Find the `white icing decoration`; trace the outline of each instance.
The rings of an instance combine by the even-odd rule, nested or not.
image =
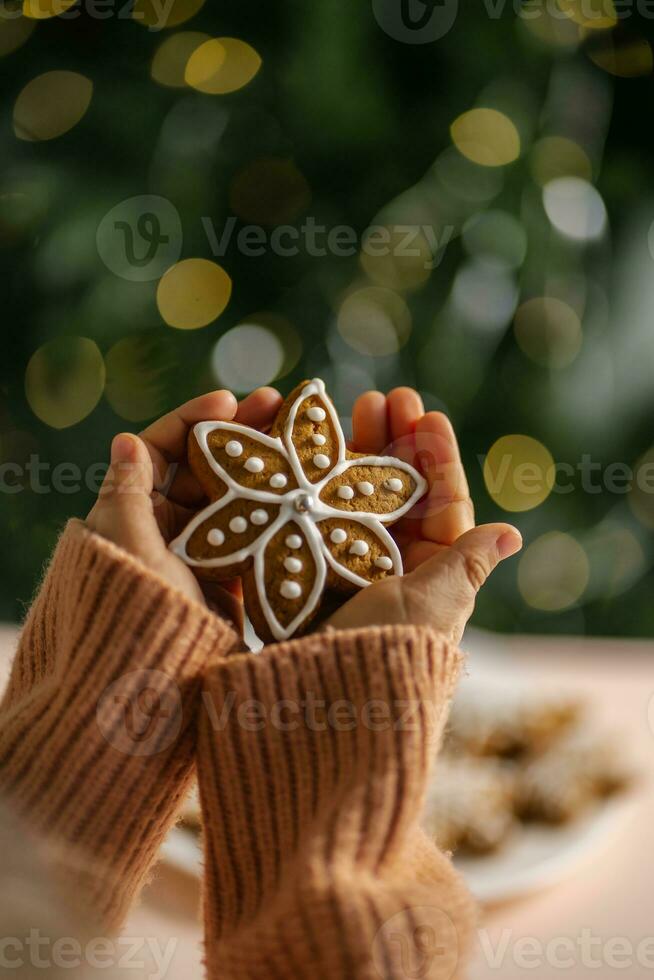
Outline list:
[[[356,484],[357,489],[361,494],[365,496],[371,496],[374,492],[374,488],[373,484],[368,481],[361,481]]]
[[[319,422],[324,421],[326,417],[326,413],[324,409],[318,406],[313,406],[308,409],[306,414],[310,421],[315,422]]]
[[[369,550],[369,546],[367,542],[361,539],[356,539],[352,544],[349,550],[349,553],[356,556],[363,556],[367,554]]]
[[[393,563],[391,558],[387,556],[380,556],[374,562],[375,566],[381,569],[386,570],[391,570],[393,566]]]
[[[216,547],[220,547],[224,543],[225,537],[223,531],[217,528],[212,528],[207,535],[207,541],[211,546]]]
[[[321,469],[327,469],[330,465],[330,461],[329,457],[324,454],[316,454],[313,458],[313,462],[317,467]]]
[[[275,473],[270,477],[269,483],[271,487],[280,489],[286,486],[288,482],[288,479],[285,474],[281,473]]]
[[[326,437],[320,433],[312,435],[312,440],[315,446],[321,446],[325,445],[326,441]]]
[[[336,544],[341,544],[345,542],[347,538],[347,532],[342,528],[336,528],[331,532],[330,537],[331,541]]]
[[[226,443],[225,447],[225,451],[227,455],[233,458],[237,457],[241,455],[243,451],[243,445],[239,441],[235,440],[231,440]]]
[[[269,519],[268,512],[263,509],[255,509],[250,516],[250,520],[253,525],[261,526],[267,523]]]
[[[298,573],[302,571],[303,566],[303,562],[299,559],[292,556],[287,556],[284,561],[284,566],[286,570],[292,573]]]
[[[403,482],[398,478],[389,478],[384,482],[384,486],[387,490],[398,493],[402,491],[403,487]]]
[[[264,463],[262,459],[255,456],[247,459],[244,465],[247,470],[252,473],[257,473],[261,472],[264,468]]]
[[[229,525],[230,530],[234,532],[239,534],[244,532],[247,528],[247,521],[244,517],[240,516],[236,516],[230,520]]]
[[[396,544],[383,525],[393,523],[409,511],[426,490],[426,481],[412,466],[397,458],[371,456],[348,459],[343,431],[337,414],[320,379],[315,379],[304,386],[290,408],[282,436],[273,437],[233,422],[202,422],[194,426],[193,433],[208,465],[228,490],[196,516],[170,545],[171,550],[191,566],[228,569],[233,565],[253,561],[253,573],[260,605],[272,635],[278,640],[288,639],[317,607],[324,591],[328,568],[359,588],[369,585],[370,581],[339,562],[319,528],[320,521],[347,519],[348,524],[359,525],[377,538],[383,551],[391,557],[396,573],[401,574],[401,557]],[[315,565],[313,585],[307,587],[297,613],[285,626],[279,622],[266,591],[266,560],[270,560],[267,549],[274,536],[287,524],[297,524],[303,534],[289,534],[285,539],[287,547],[296,549],[305,544]],[[384,479],[383,467],[391,467],[410,476],[415,485],[413,493],[401,506],[385,514],[364,511],[353,514],[329,505],[321,497],[329,481],[346,478],[349,469],[364,467],[378,474],[374,482],[381,484]],[[212,558],[193,559],[186,549],[196,529],[209,521],[216,521],[216,515],[235,500],[251,502],[272,512],[270,520],[252,540],[241,546],[234,542],[234,551]],[[294,488],[282,493],[242,485],[237,470],[229,470],[214,457],[209,448],[208,437],[215,432],[231,435],[233,441],[242,440],[258,444],[279,461],[275,468],[292,472]],[[308,397],[318,397],[325,407],[312,406],[308,410],[320,415],[319,421],[329,418],[334,447],[331,464],[316,483],[311,483],[304,471],[292,438],[298,415]],[[310,498],[311,506],[299,512],[294,504],[301,496]],[[330,499],[346,500],[338,492]],[[233,518],[231,523],[245,518]]]
[[[343,485],[338,488],[337,493],[337,497],[344,500],[351,500],[354,496],[354,491],[352,487],[348,485]]]
[[[300,584],[294,581],[289,580],[285,580],[281,583],[280,590],[280,594],[287,599],[296,599],[300,597],[302,593],[302,589]]]

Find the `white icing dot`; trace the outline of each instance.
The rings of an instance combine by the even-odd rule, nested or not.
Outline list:
[[[300,584],[296,582],[288,580],[284,580],[281,584],[280,589],[280,594],[287,599],[296,599],[300,597],[302,593],[302,588]]]
[[[326,413],[324,409],[318,406],[311,406],[307,411],[307,416],[311,422],[319,422],[323,421],[326,417]]]
[[[385,570],[391,570],[393,566],[393,563],[390,557],[386,556],[381,556],[376,559],[374,563],[376,567]]]
[[[241,443],[236,440],[231,440],[226,443],[225,450],[228,456],[233,458],[237,457],[241,455],[243,451],[243,447]]]
[[[384,486],[388,490],[394,492],[401,492],[403,488],[403,482],[398,478],[390,478],[385,481]]]
[[[344,485],[339,487],[337,491],[337,495],[340,499],[347,500],[351,500],[354,496],[354,492],[353,488],[347,485]]]
[[[230,520],[229,525],[230,529],[235,533],[243,533],[247,528],[247,521],[244,517],[240,516],[236,516]]]
[[[347,538],[347,534],[345,530],[341,528],[336,528],[331,532],[330,537],[331,541],[336,544],[340,544],[346,541]]]
[[[254,456],[247,459],[244,465],[248,471],[253,473],[257,473],[261,472],[264,468],[264,463],[262,459],[258,457]]]
[[[281,473],[276,473],[271,476],[269,482],[270,486],[274,488],[284,488],[287,484],[288,480],[285,474]]]
[[[317,454],[313,457],[313,461],[316,466],[321,469],[327,469],[330,465],[330,461],[329,457],[324,454]]]
[[[374,492],[374,487],[369,481],[363,481],[356,484],[357,488],[360,493],[365,496],[371,496]]]
[[[250,521],[255,525],[262,525],[268,522],[268,513],[263,509],[255,509],[250,516]]]
[[[302,544],[302,539],[299,535],[295,534],[291,534],[285,539],[285,543],[288,548],[295,550],[301,548]]]
[[[326,442],[326,437],[321,434],[314,434],[312,437],[313,444],[317,446],[323,446]]]
[[[217,528],[213,528],[208,532],[207,537],[207,541],[211,546],[216,547],[220,547],[224,542],[225,538],[224,534],[221,530]]]
[[[303,563],[300,559],[290,556],[284,559],[284,566],[286,570],[292,573],[298,573],[302,571]]]
[[[367,554],[369,550],[369,546],[366,541],[359,539],[353,542],[349,550],[350,554],[357,556],[363,556]]]

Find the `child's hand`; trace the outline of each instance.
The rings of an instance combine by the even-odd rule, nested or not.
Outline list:
[[[87,527],[126,550],[180,591],[199,601],[220,599],[220,606],[225,607],[225,591],[215,584],[201,585],[191,570],[167,548],[168,542],[179,533],[202,504],[204,494],[187,464],[186,451],[189,430],[196,422],[208,420],[236,421],[260,429],[269,427],[283,399],[273,388],[261,388],[238,404],[234,395],[227,391],[215,391],[192,400],[153,423],[138,436],[124,432],[114,438],[111,450],[111,464],[97,500],[87,519]],[[237,623],[242,616],[235,602],[227,608]]]
[[[425,414],[420,396],[410,388],[398,388],[386,397],[378,392],[366,392],[354,405],[352,450],[377,454],[387,453],[406,460],[421,469],[429,483],[428,496],[391,530],[402,549],[406,574],[402,577],[391,577],[359,592],[339,609],[324,625],[338,628],[396,624],[429,626],[459,642],[465,625],[473,610],[476,594],[499,562],[520,550],[522,542],[519,532],[509,524],[494,524],[475,527],[473,507],[455,435],[447,417],[438,411]]]

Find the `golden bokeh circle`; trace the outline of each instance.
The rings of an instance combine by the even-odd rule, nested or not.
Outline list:
[[[232,284],[230,277],[221,266],[214,262],[200,258],[190,258],[178,262],[165,272],[159,283],[157,291],[157,305],[161,316],[169,326],[184,330],[191,330],[203,327],[214,321],[225,310],[231,296]]]
[[[618,24],[618,19],[613,0],[557,0],[559,9],[576,24],[585,30],[610,30]]]
[[[26,42],[33,32],[36,26],[35,21],[22,17],[9,17],[5,14],[0,13],[0,57],[10,54]]]
[[[508,116],[498,110],[487,108],[475,108],[464,113],[451,124],[451,136],[454,144],[462,155],[478,165],[489,167],[497,167],[507,165],[513,162],[519,157],[521,149],[520,139],[517,128]]]
[[[425,283],[430,277],[434,261],[430,246],[422,232],[417,229],[409,229],[405,226],[378,226],[372,231],[370,239],[364,239],[360,256],[360,264],[370,280],[378,285],[401,291],[416,289]]]
[[[150,72],[152,79],[162,86],[174,88],[182,88],[186,86],[185,74],[187,62],[195,50],[209,40],[209,35],[201,32],[183,31],[174,34],[166,38],[158,47],[153,57]]]
[[[161,414],[165,406],[165,394],[163,390],[162,377],[167,365],[163,362],[161,345],[155,337],[150,337],[146,334],[139,334],[122,339],[112,346],[105,356],[106,374],[105,396],[115,413],[121,418],[131,422],[142,422]]]
[[[573,176],[588,181],[592,181],[592,164],[587,154],[579,144],[567,138],[553,135],[544,137],[535,144],[530,154],[530,166],[533,177],[540,186],[544,186],[551,181],[560,177]]]
[[[13,116],[14,132],[18,138],[28,141],[45,141],[61,136],[70,130],[83,118],[91,102],[93,91],[93,83],[85,76],[75,72],[63,70],[55,70],[40,75],[30,81],[20,92],[14,105]]]
[[[590,576],[590,566],[585,550],[571,535],[555,531],[544,533],[527,547],[520,559],[518,567],[518,588],[525,602],[534,609],[549,612],[562,611],[578,603],[587,588]]]
[[[185,80],[187,85],[206,94],[217,95],[228,94],[244,87],[257,75],[262,63],[261,58],[255,49],[245,41],[230,37],[222,37],[208,40],[197,48],[189,57],[185,72]]]
[[[374,286],[354,290],[347,295],[340,306],[337,319],[337,327],[340,334],[348,345],[358,352],[368,356],[388,356],[396,353],[407,341],[411,331],[412,324],[410,311],[404,299],[397,293],[387,288]]]
[[[555,482],[556,472],[553,457],[547,448],[539,441],[527,435],[513,434],[501,437],[491,447],[484,461],[483,474],[487,491],[496,505],[509,512],[522,512],[534,509],[544,502],[551,492]]]
[[[78,0],[23,0],[23,4],[22,11],[24,16],[36,20],[49,19],[61,15],[74,6]]]
[[[554,297],[536,297],[522,303],[516,313],[514,321],[514,333],[519,347],[531,360],[543,366],[560,369],[572,363],[581,349],[583,336],[580,318],[568,304]]]
[[[62,429],[75,425],[91,413],[102,396],[105,383],[105,364],[101,353],[95,342],[88,338],[76,336],[66,336],[47,342],[33,354],[27,366],[25,377],[25,391],[27,400],[33,413],[46,424],[55,429]]]

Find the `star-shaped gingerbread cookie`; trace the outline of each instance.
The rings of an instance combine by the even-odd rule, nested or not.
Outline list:
[[[353,592],[392,574],[402,575],[400,550],[384,525],[393,524],[413,507],[426,490],[426,482],[416,469],[400,459],[348,452],[339,419],[320,378],[299,385],[283,403],[269,435],[236,423],[211,421],[196,424],[189,437],[189,463],[211,502],[170,545],[171,550],[201,574],[224,580],[242,576],[246,611],[259,637],[265,641],[284,640],[305,629],[319,609],[326,588]]]

